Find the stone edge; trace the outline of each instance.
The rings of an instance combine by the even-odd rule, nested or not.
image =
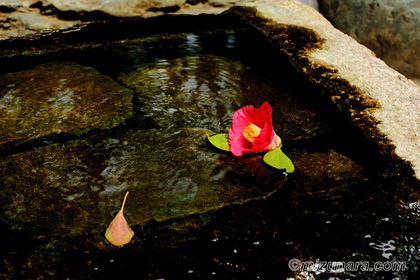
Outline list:
[[[335,28],[323,16],[313,9],[295,0],[261,0],[231,8],[229,11],[264,34],[272,44],[287,56],[296,69],[308,78],[310,82],[316,84],[335,105],[380,148],[382,154],[392,161],[397,172],[405,173],[420,179],[420,145],[418,137],[420,136],[420,113],[417,108],[420,108],[420,88],[401,74],[389,67],[370,50]]]

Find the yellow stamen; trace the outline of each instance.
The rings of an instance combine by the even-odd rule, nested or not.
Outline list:
[[[249,125],[245,127],[243,131],[243,135],[246,139],[252,143],[254,138],[258,136],[259,136],[261,130],[262,129],[257,126],[249,122]]]

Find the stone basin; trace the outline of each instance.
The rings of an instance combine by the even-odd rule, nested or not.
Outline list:
[[[229,41],[248,40],[249,31],[218,31],[214,33],[193,35],[180,33],[158,39],[154,36],[116,41],[110,49],[105,45],[89,45],[84,49],[92,61],[88,67],[75,62],[48,62],[29,70],[5,74],[0,78],[4,95],[3,127],[12,134],[18,129],[23,137],[19,141],[5,133],[3,147],[9,147],[11,143],[17,147],[1,159],[0,175],[3,182],[2,205],[13,230],[30,229],[40,237],[75,235],[94,227],[96,232],[104,229],[121,202],[121,196],[127,191],[131,192],[126,214],[132,226],[144,226],[153,221],[164,221],[187,217],[193,214],[202,214],[227,206],[267,198],[286,183],[287,179],[281,171],[275,172],[262,163],[262,155],[246,156],[240,160],[206,146],[206,134],[227,132],[231,124],[233,112],[247,104],[259,105],[268,99],[273,109],[274,130],[281,136],[284,143],[297,143],[331,135],[336,128],[327,115],[318,112],[317,105],[305,100],[307,85],[300,88],[292,88],[286,83],[290,79],[300,79],[290,73],[291,67],[286,63],[280,71],[273,69],[268,72],[282,78],[276,79],[261,74],[259,66],[240,58],[227,56],[232,48],[242,50]],[[301,192],[318,192],[326,189],[322,185],[329,181],[330,188],[365,179],[365,175],[361,167],[349,158],[332,150],[320,150],[316,153],[295,149],[290,158],[299,163],[312,163],[308,168],[298,167],[296,172],[301,180]],[[101,67],[95,64],[102,60],[105,55],[127,63],[119,68],[112,64]],[[222,55],[202,53],[201,48],[207,48],[212,40],[217,41],[215,48],[224,48]],[[146,48],[151,42],[163,44],[164,54],[159,49],[148,58]],[[48,139],[53,143],[45,145],[21,145],[35,139]],[[139,114],[151,120],[151,128],[145,127]],[[62,132],[72,136],[58,139],[49,136]],[[80,60],[77,55],[72,54],[75,60]],[[92,51],[100,53],[94,57]],[[106,76],[98,72],[111,74]]]
[[[415,273],[419,231],[415,143],[405,143],[416,136],[416,114],[412,109],[417,97],[416,88],[400,74],[390,69],[363,47],[341,34],[311,10],[294,1],[257,1],[231,9],[227,14],[211,17],[165,17],[148,20],[132,20],[91,25],[74,33],[53,34],[33,41],[11,41],[2,45],[5,51],[0,58],[7,70],[3,69],[0,81],[5,120],[3,126],[13,132],[26,129],[22,139],[10,135],[2,144],[3,153],[0,159],[0,223],[7,253],[0,255],[2,278],[71,279],[110,279],[122,276],[155,279],[178,279],[219,277],[229,279],[268,278],[301,278],[312,274],[305,271],[291,271],[286,264],[292,258],[306,260],[320,258],[332,260],[404,261],[412,270],[398,274],[408,277]],[[295,164],[297,170],[289,176],[262,163],[262,153],[238,158],[210,146],[204,134],[227,132],[232,114],[241,107],[250,104],[258,107],[267,99],[272,106],[275,132],[283,139],[283,150]],[[105,229],[119,209],[126,190],[130,192],[124,213],[135,234],[134,239],[122,248],[113,247],[104,237]],[[60,95],[63,78],[78,98],[80,110],[74,111],[66,96]],[[28,126],[24,117],[13,115],[24,98],[32,123]],[[380,117],[406,105],[405,120]],[[359,272],[360,279],[395,275],[391,272]],[[28,77],[43,76],[52,86],[46,91],[43,83],[28,82]],[[368,79],[344,62],[348,59],[365,70]],[[48,118],[36,119],[40,107]],[[399,97],[386,95],[391,90],[399,91]],[[171,30],[162,30],[157,23],[164,23]],[[93,104],[92,111],[84,111],[85,104]],[[375,81],[386,82],[387,88],[381,88]],[[12,84],[19,94],[9,98],[13,93]],[[65,132],[69,137],[54,137]]]

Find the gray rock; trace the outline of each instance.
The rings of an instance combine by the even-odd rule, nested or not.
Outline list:
[[[319,10],[319,5],[317,0],[297,0],[300,2],[310,6],[317,10]]]
[[[139,0],[118,0],[106,1],[86,0],[82,1],[66,0],[42,0],[43,6],[52,5],[59,10],[66,11],[87,12],[100,11],[113,16],[124,17],[140,16],[145,17],[154,16],[168,12],[180,14],[193,14],[206,13],[211,14],[223,12],[233,5],[240,3],[247,2],[243,0],[223,0],[201,1],[171,0],[157,0],[153,1]]]
[[[390,66],[411,78],[420,77],[420,1],[416,0],[407,0],[401,1],[385,0],[320,0],[320,8],[323,13],[335,26],[372,50]]]

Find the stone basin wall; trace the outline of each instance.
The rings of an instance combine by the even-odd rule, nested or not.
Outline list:
[[[320,10],[332,23],[336,27],[371,49],[382,59],[393,68],[410,78],[414,78],[416,82],[420,82],[420,1],[416,0],[397,1],[393,0],[320,0]]]
[[[103,2],[90,0],[80,1],[60,0],[24,1],[0,0],[0,37],[20,36],[52,29],[66,28],[86,24],[91,20],[115,17],[151,17],[166,14],[216,14],[229,10],[265,34],[272,43],[289,58],[293,65],[313,83],[319,85],[329,99],[370,138],[381,147],[383,153],[402,166],[412,166],[416,176],[420,177],[420,97],[420,88],[401,74],[389,67],[370,50],[338,30],[316,10],[295,0],[221,1],[184,1],[180,0],[164,1],[134,1],[120,0]],[[28,21],[33,17],[36,21]]]
[[[85,0],[81,1],[61,0],[0,0],[0,39],[24,36],[30,34],[40,33],[51,30],[70,28],[88,22],[95,20],[113,17],[152,17],[167,14],[186,14],[195,15],[204,13],[207,14],[218,14],[223,12],[235,5],[239,5],[248,2],[252,2],[252,0],[159,0],[152,1],[142,0],[117,0],[107,1]],[[301,0],[300,2],[304,3],[318,9],[318,0]]]
[[[192,0],[157,0],[153,1],[141,0],[119,0],[107,1],[85,0],[81,1],[63,0],[0,0],[0,39],[24,36],[30,34],[39,33],[51,30],[68,28],[80,25],[84,23],[102,19],[108,19],[112,17],[141,17],[145,18],[168,14],[186,14],[195,15],[204,13],[209,14],[218,14],[225,11],[234,5],[241,4],[250,0],[212,0],[208,1]]]
[[[321,14],[297,1],[286,1],[262,0],[246,4],[235,10],[239,15],[265,34],[274,45],[284,53],[301,73],[307,76],[309,80],[323,88],[326,95],[333,102],[370,138],[381,148],[383,154],[389,155],[396,162],[403,160],[398,164],[400,168],[405,162],[411,164],[416,176],[420,179],[420,88],[413,82],[387,65],[370,50],[335,28]]]

